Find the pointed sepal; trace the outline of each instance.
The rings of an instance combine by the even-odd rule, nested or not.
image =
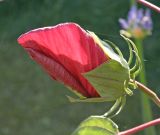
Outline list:
[[[97,91],[101,97],[108,99],[108,101],[113,101],[126,94],[125,87],[124,83],[129,81],[129,69],[125,67],[122,63],[120,63],[117,61],[113,60],[109,60],[109,61],[102,64],[100,66],[93,70],[82,75],[94,86],[94,87]]]

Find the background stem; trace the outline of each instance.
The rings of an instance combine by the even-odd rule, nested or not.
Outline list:
[[[147,96],[148,95],[146,95],[143,93],[141,93],[141,104],[142,114],[143,122],[145,122],[149,121],[153,119],[152,114],[152,112],[150,102]],[[145,71],[144,56],[143,51],[143,47],[142,40],[140,39],[135,39],[135,42],[138,50],[139,56],[141,60],[142,64],[142,69],[139,75],[139,81],[145,85],[147,84]],[[152,128],[148,128],[146,131],[145,129],[145,135],[156,135],[156,132],[154,127],[150,127]]]
[[[134,5],[136,5],[136,0],[130,0],[131,4],[131,6]]]

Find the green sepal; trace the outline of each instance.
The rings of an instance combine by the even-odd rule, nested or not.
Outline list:
[[[70,96],[67,95],[67,99],[68,98],[70,102],[105,102],[112,101],[107,98],[103,97],[87,98],[74,98]]]
[[[84,99],[87,98],[80,93],[74,89],[68,86],[66,86],[69,90],[79,97],[80,99]],[[67,97],[69,97],[68,95]]]
[[[118,127],[111,119],[101,116],[92,116],[82,122],[78,127],[73,133],[72,135],[117,135],[119,132]]]
[[[83,74],[83,75],[96,90],[99,93],[100,97],[105,98],[109,101],[113,101],[126,94],[125,89],[124,83],[127,82],[129,82],[129,68],[124,64],[112,59],[111,59],[106,62],[102,64],[93,70],[89,72]]]

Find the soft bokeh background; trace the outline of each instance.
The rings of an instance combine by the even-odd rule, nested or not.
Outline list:
[[[62,85],[52,80],[36,63],[31,60],[22,48],[18,45],[16,40],[19,35],[32,29],[45,26],[51,26],[63,22],[75,22],[79,24],[84,28],[93,31],[101,37],[111,40],[117,44],[123,51],[126,56],[127,48],[126,44],[119,35],[119,30],[118,17],[125,17],[129,8],[129,0],[118,0],[113,2],[113,0],[5,0],[0,3],[0,135],[70,135],[72,131],[76,128],[81,121],[91,115],[99,115],[104,113],[111,105],[111,103],[70,103],[65,96],[72,94]],[[152,12],[153,15],[154,27],[153,35],[145,40],[145,60],[147,71],[148,86],[155,90],[160,97],[160,26],[159,24],[160,16],[157,12]],[[122,131],[138,124],[142,123],[141,116],[141,112],[139,95],[140,95],[138,90],[134,92],[134,96],[127,98],[127,104],[122,112],[114,120],[119,126]],[[152,103],[152,107],[154,115],[154,118],[160,117],[160,109]],[[157,135],[160,134],[160,126],[157,126]],[[158,1],[154,4],[160,4]],[[143,135],[142,131],[139,135]]]

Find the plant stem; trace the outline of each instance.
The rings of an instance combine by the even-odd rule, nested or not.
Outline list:
[[[156,105],[160,107],[160,100],[156,94],[157,93],[155,93],[150,89],[141,83],[137,81],[135,81],[136,85],[137,85],[139,90],[140,90],[144,93],[150,98],[151,98],[152,101],[155,102]],[[134,82],[132,79],[131,82]]]
[[[131,6],[136,4],[136,0],[131,0]]]
[[[143,93],[141,93],[141,100],[142,116],[144,122],[145,122],[149,121],[153,119],[152,114],[152,112],[150,102],[147,96]],[[135,39],[136,45],[138,50],[138,54],[141,60],[142,64],[142,69],[139,75],[139,78],[140,82],[144,84],[145,85],[147,84],[145,70],[144,58],[143,47],[142,40],[140,39]],[[150,128],[145,131],[145,135],[156,135],[156,132],[154,127],[153,127],[151,128]]]
[[[145,129],[146,128],[160,124],[160,118],[157,119],[146,123],[145,123],[141,125],[128,130],[120,132],[118,135],[131,135]],[[152,135],[151,133],[150,135]]]
[[[159,13],[160,13],[160,8],[157,6],[147,1],[143,0],[138,0],[136,1],[146,6],[147,7],[148,7],[154,10]]]

